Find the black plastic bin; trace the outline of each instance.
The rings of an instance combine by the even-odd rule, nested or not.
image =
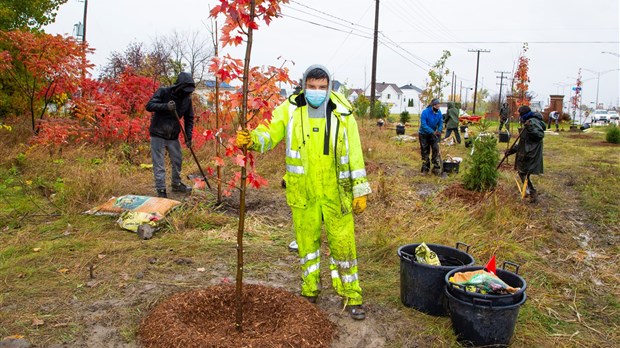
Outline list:
[[[499,142],[502,143],[508,143],[510,139],[510,134],[507,132],[499,132]]]
[[[527,297],[524,292],[521,301],[515,304],[507,306],[493,306],[490,301],[481,299],[474,299],[474,303],[469,303],[458,299],[451,294],[446,287],[444,291],[447,299],[453,330],[458,340],[462,345],[467,346],[505,347],[509,345],[514,333],[520,307],[525,303]]]
[[[442,172],[451,173],[459,173],[459,170],[460,162],[450,161],[443,161],[442,170]]]
[[[450,271],[458,267],[466,266],[470,266],[474,264],[474,258],[468,254],[469,246],[458,241],[455,248],[434,244],[426,244],[430,249],[437,254],[442,266],[434,266],[417,262],[415,256],[415,250],[421,243],[402,246],[398,249],[398,254],[400,258],[400,287],[401,301],[405,306],[414,308],[418,310],[431,315],[444,316],[448,315],[444,293],[445,285],[445,275]],[[467,247],[466,252],[458,249],[461,245]]]
[[[513,294],[496,295],[492,294],[484,294],[466,291],[463,286],[450,282],[448,278],[452,277],[455,273],[462,272],[468,272],[480,270],[484,268],[483,266],[461,267],[455,269],[447,273],[445,277],[445,283],[448,290],[453,296],[460,300],[471,303],[476,299],[490,301],[492,305],[512,305],[520,302],[524,296],[527,285],[525,279],[518,275],[519,265],[507,261],[502,264],[501,269],[496,269],[496,275],[504,282],[512,287],[519,288],[521,289]],[[513,265],[516,269],[515,273],[505,270],[506,265]]]
[[[396,128],[396,134],[399,135],[404,135],[405,133],[405,126],[403,125],[397,125]]]

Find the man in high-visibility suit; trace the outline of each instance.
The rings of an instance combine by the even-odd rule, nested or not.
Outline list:
[[[301,295],[315,304],[320,291],[320,253],[321,227],[324,220],[330,253],[330,267],[333,287],[342,298],[351,318],[359,320],[366,319],[362,302],[362,291],[359,283],[354,231],[353,213],[362,213],[366,206],[366,197],[371,191],[366,175],[360,139],[356,122],[352,114],[352,107],[343,95],[331,90],[332,81],[326,67],[314,65],[308,68],[304,74],[301,93],[292,95],[274,110],[271,121],[260,125],[252,131],[238,131],[236,144],[262,153],[272,149],[285,138],[286,146],[286,172],[285,176],[287,203],[291,207],[302,272]]]

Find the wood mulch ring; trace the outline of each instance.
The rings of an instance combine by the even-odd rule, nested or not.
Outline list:
[[[303,298],[285,290],[257,285],[243,284],[243,310],[242,333],[237,332],[235,326],[236,302],[234,285],[219,285],[203,289],[177,293],[157,305],[143,320],[137,336],[145,348],[166,347],[330,347],[336,335],[336,325],[327,319],[327,314]]]

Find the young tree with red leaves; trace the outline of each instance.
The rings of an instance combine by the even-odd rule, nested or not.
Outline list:
[[[245,131],[249,125],[258,123],[263,119],[269,119],[274,102],[279,101],[279,90],[274,82],[281,81],[289,81],[286,69],[270,67],[265,70],[250,66],[250,62],[253,39],[253,31],[257,29],[260,21],[268,25],[271,21],[280,12],[280,4],[289,2],[286,0],[220,0],[220,4],[211,10],[211,16],[216,17],[221,14],[226,15],[226,20],[222,30],[221,40],[224,46],[246,44],[245,56],[243,61],[227,57],[223,59],[215,57],[211,66],[211,70],[222,82],[228,82],[234,79],[242,80],[242,93],[231,93],[227,98],[223,98],[222,116],[225,121],[237,116],[238,126]],[[236,331],[242,331],[242,299],[243,239],[245,212],[245,196],[247,183],[255,187],[259,187],[267,183],[253,171],[253,159],[245,146],[240,150],[233,146],[227,149],[227,155],[234,156],[235,163],[241,167],[241,171],[235,174],[233,178],[229,183],[229,189],[240,183],[240,204],[239,223],[237,237],[237,260],[236,293],[237,306],[236,315]],[[223,164],[223,159],[215,158],[217,164]],[[228,143],[232,145],[234,139],[230,138]],[[250,168],[248,173],[248,164]]]
[[[528,75],[528,71],[529,59],[525,55],[528,49],[528,44],[524,42],[522,52],[518,60],[519,61],[517,70],[514,76],[516,84],[513,93],[516,92],[517,97],[516,102],[517,107],[524,105],[530,105],[530,99],[527,92],[528,92],[529,84],[530,80]]]

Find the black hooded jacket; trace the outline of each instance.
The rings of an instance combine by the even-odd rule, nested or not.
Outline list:
[[[158,89],[146,105],[146,110],[153,113],[149,130],[150,135],[169,140],[173,140],[178,139],[181,130],[179,122],[173,112],[169,111],[167,104],[171,100],[176,102],[176,110],[180,118],[184,118],[185,130],[188,138],[184,140],[191,142],[194,122],[194,113],[191,98],[191,93],[195,88],[195,84],[190,74],[186,72],[181,72],[178,77],[174,85],[170,87],[163,87]]]

